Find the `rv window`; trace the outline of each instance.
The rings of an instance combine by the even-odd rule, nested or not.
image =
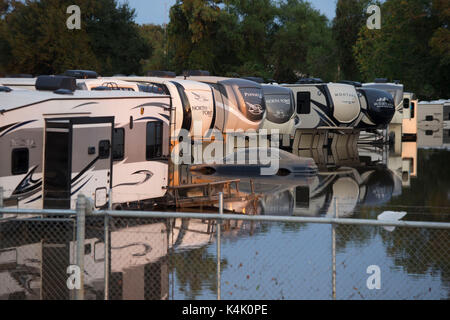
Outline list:
[[[310,192],[309,187],[297,187],[296,190],[296,207],[299,208],[309,208],[310,204]]]
[[[108,140],[103,140],[99,142],[99,159],[105,159],[109,158],[110,154],[110,141]]]
[[[17,175],[24,174],[28,172],[29,164],[29,150],[26,148],[22,148],[18,149],[14,149],[12,152],[12,164],[11,166],[12,170],[11,170],[13,175]]]
[[[162,158],[162,143],[163,129],[162,122],[159,121],[155,122],[147,122],[146,143],[146,159],[151,160],[155,158]]]
[[[404,109],[409,109],[410,101],[409,99],[405,99],[404,102]]]
[[[311,111],[311,96],[310,92],[298,92],[297,95],[297,114],[309,114]]]
[[[124,128],[116,128],[115,130],[114,128],[113,145],[112,151],[113,157],[113,161],[120,161],[124,159],[124,142],[125,142],[124,138],[125,132]]]

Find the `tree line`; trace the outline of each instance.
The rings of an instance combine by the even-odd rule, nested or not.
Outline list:
[[[294,82],[303,77],[319,77],[326,81],[352,80],[368,82],[380,77],[401,81],[408,91],[414,92],[423,99],[450,98],[450,32],[449,28],[450,4],[449,0],[386,0],[378,4],[381,9],[381,30],[371,30],[366,27],[368,5],[376,2],[368,0],[337,0],[335,19],[331,21],[309,2],[301,0],[177,0],[170,10],[170,22],[166,25],[139,25],[135,23],[136,11],[126,3],[119,4],[117,0],[0,0],[0,74],[57,74],[69,69],[92,69],[105,76],[117,74],[144,74],[148,70],[171,70],[179,74],[188,69],[202,69],[221,76],[257,76],[281,82]],[[66,29],[67,7],[74,3],[81,8],[81,30]]]

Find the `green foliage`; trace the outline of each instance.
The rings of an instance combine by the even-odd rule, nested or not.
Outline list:
[[[163,26],[150,24],[146,24],[139,27],[142,38],[151,46],[152,50],[152,54],[146,59],[142,61],[143,66],[142,68],[144,72],[151,70],[165,70],[168,68],[167,53],[167,47],[166,30]]]
[[[115,0],[88,0],[78,1],[82,15],[81,30],[69,30],[66,26],[66,21],[69,16],[65,11],[74,2],[69,0],[28,0],[24,2],[13,2],[11,11],[5,15],[0,26],[0,46],[2,50],[0,56],[0,71],[13,73],[50,74],[61,73],[70,68],[98,70],[103,76],[115,73],[128,73],[140,72],[141,60],[150,56],[150,47],[140,35],[138,27],[134,22],[134,11],[125,4],[119,6]]]
[[[333,37],[335,41],[338,58],[338,62],[340,70],[339,78],[360,81],[360,74],[355,59],[352,48],[358,38],[358,34],[362,27],[366,25],[367,15],[366,10],[371,0],[337,0],[336,15],[334,19],[332,28],[333,32]]]
[[[257,76],[283,82],[294,82],[304,76],[319,77],[329,82],[341,79],[368,81],[380,76],[400,80],[408,91],[414,92],[421,98],[444,98],[450,96],[450,2],[446,0],[387,0],[381,3],[382,30],[368,30],[366,26],[367,6],[377,1],[365,0],[337,0],[336,17],[332,23],[306,0],[177,0],[170,10],[170,22],[167,26],[147,25],[139,26],[134,22],[135,12],[127,3],[119,4],[117,0],[76,0],[82,11],[82,30],[70,30],[66,29],[66,8],[74,2],[67,0],[28,0],[22,1],[0,0],[0,73],[56,74],[70,68],[97,70],[101,75],[124,74],[138,74],[148,70],[173,70],[179,74],[188,69],[205,69],[216,75],[229,76]]]
[[[168,29],[169,35],[169,48],[171,63],[176,72],[180,73],[184,70],[189,69],[205,69],[217,74],[231,70],[229,68],[238,64],[238,59],[237,55],[239,47],[240,38],[234,31],[237,26],[237,20],[235,16],[225,10],[220,8],[219,4],[223,3],[219,0],[178,0],[175,5],[171,8],[170,15],[170,21]]]
[[[336,68],[334,48],[331,31],[326,17],[312,7],[308,1],[289,0],[279,2],[277,17],[277,22],[272,37],[271,57],[270,59],[273,66],[275,79],[285,82],[292,82],[303,76],[308,76],[321,77],[325,80],[334,80]]]
[[[446,42],[448,35],[448,11],[439,9],[438,4],[448,7],[448,2],[425,0],[388,0],[382,4],[382,23],[381,30],[372,30],[362,27],[357,41],[354,47],[354,51],[360,71],[363,75],[364,80],[372,80],[377,77],[384,77],[401,80],[409,91],[415,92],[421,99],[442,98],[450,96],[450,65],[448,57],[448,41]]]

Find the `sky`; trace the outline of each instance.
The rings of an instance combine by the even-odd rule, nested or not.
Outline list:
[[[136,9],[136,22],[140,24],[148,24],[146,23],[158,24],[169,23],[169,10],[172,5],[177,1],[173,0],[128,0],[130,6]],[[319,10],[324,14],[330,19],[333,19],[335,15],[336,0],[308,0],[315,8]],[[128,1],[126,0],[119,0],[120,3]]]

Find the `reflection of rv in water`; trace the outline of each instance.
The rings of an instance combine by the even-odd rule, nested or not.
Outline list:
[[[205,83],[212,87],[214,96],[214,108],[215,112],[214,119],[214,128],[222,132],[241,130],[245,131],[250,129],[259,130],[265,115],[266,109],[265,101],[262,86],[255,82],[243,79],[230,78],[207,76],[191,76],[187,75],[186,77],[177,77]]]
[[[68,289],[66,284],[68,276],[67,271],[67,266],[75,264],[76,252],[76,243],[73,239],[72,227],[66,221],[67,227],[62,226],[62,222],[55,223],[43,222],[38,225],[23,221],[10,221],[7,227],[17,228],[32,228],[33,238],[27,239],[9,237],[8,243],[0,247],[0,299],[38,299],[53,300],[70,299],[72,293]],[[167,258],[169,247],[169,233],[166,223],[156,223],[144,225],[133,225],[133,221],[129,220],[126,227],[120,226],[120,222],[109,234],[110,240],[110,252],[109,299],[114,300],[120,299],[129,300],[155,300],[168,299],[169,289],[169,270]],[[85,278],[85,299],[104,299],[105,259],[105,246],[102,228],[87,228],[84,256]],[[51,227],[58,227],[62,232],[50,239],[45,233]]]
[[[269,135],[272,135],[272,130],[277,130],[280,138],[280,146],[285,147],[290,147],[294,132],[295,121],[295,99],[291,89],[273,85],[262,85],[266,104],[266,116],[261,126],[261,129],[266,129]]]
[[[395,183],[393,173],[384,166],[364,167],[357,168],[348,168],[342,167],[336,170],[328,172],[323,172],[320,176],[320,182],[307,188],[296,188],[294,195],[295,203],[294,215],[303,216],[314,216],[325,215],[333,217],[334,213],[334,204],[333,199],[336,198],[338,207],[338,217],[346,217],[353,216],[358,205],[365,206],[380,206],[390,201],[395,190]]]
[[[296,103],[296,115],[298,119],[295,125],[295,129],[315,129],[319,127],[355,127],[361,119],[361,109],[357,93],[354,86],[345,84],[330,83],[326,84],[318,79],[314,81],[309,79],[304,79],[295,84],[283,84],[283,86],[289,88],[293,91]]]
[[[105,206],[108,201],[107,195],[111,187],[113,192],[112,202],[116,204],[143,201],[164,196],[168,185],[169,121],[171,102],[169,97],[145,93],[116,91],[107,92],[85,91],[72,91],[75,87],[75,79],[66,77],[45,77],[39,77],[36,83],[37,92],[25,90],[13,90],[9,92],[0,92],[0,145],[1,153],[0,184],[5,190],[5,205],[33,208],[74,208],[77,195],[81,192],[94,199],[97,209]]]

